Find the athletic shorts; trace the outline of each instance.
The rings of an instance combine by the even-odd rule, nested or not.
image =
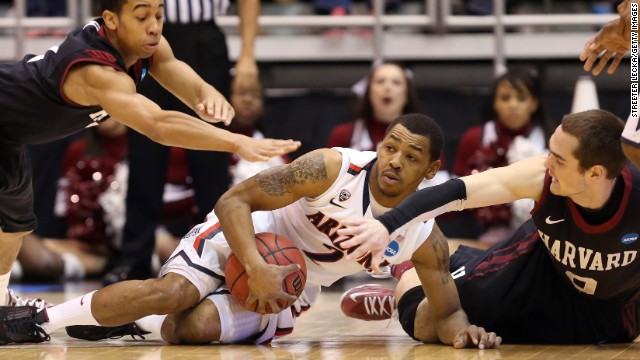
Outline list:
[[[462,246],[452,255],[450,268],[459,294],[461,303],[471,323],[497,333],[508,343],[604,343],[633,341],[639,334],[640,301],[633,301],[623,305],[593,298],[576,291],[555,269],[548,251],[539,237],[533,222],[527,222],[516,231],[513,236],[487,250],[483,250]],[[400,317],[414,315],[417,307],[424,297],[421,286],[408,291],[400,300],[398,306]],[[413,337],[413,325],[402,325],[406,332]],[[410,296],[407,301],[402,301],[406,295]]]
[[[184,277],[198,288],[201,300],[206,298],[215,304],[220,315],[221,325],[220,343],[262,343],[267,342],[276,337],[292,333],[296,317],[310,308],[320,291],[320,286],[307,283],[303,292],[294,305],[277,314],[261,315],[247,310],[233,299],[225,285],[224,270],[228,258],[231,252],[216,216],[212,212],[208,217],[206,222],[196,226],[182,238],[178,247],[160,270],[160,277],[170,273],[178,274]],[[277,232],[274,221],[270,212],[254,212],[252,215],[255,233],[264,232]]]
[[[11,233],[35,230],[37,223],[33,208],[32,171],[26,146],[13,144],[0,143],[0,228],[3,232]]]

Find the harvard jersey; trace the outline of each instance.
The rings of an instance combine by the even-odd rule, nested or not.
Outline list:
[[[569,198],[552,194],[550,190],[550,175],[546,175],[543,193],[532,213],[533,218],[541,238],[548,250],[558,271],[577,289],[582,292],[600,299],[625,301],[637,295],[635,291],[640,287],[640,259],[638,259],[640,224],[637,217],[640,212],[640,173],[635,167],[626,167],[616,181],[622,181],[624,185],[622,199],[614,216],[600,225],[592,225],[586,222],[575,205]]]
[[[119,53],[110,43],[105,34],[102,19],[97,19],[90,22],[81,29],[73,31],[60,46],[51,48],[42,56],[27,55],[22,61],[0,65],[0,107],[3,111],[0,115],[0,141],[13,143],[36,144],[47,142],[68,136],[93,123],[97,123],[106,119],[108,115],[99,106],[82,106],[74,103],[63,95],[62,86],[69,71],[73,65],[80,63],[94,63],[104,65],[129,74],[137,84],[145,77],[152,59],[142,59],[129,69],[125,69],[125,64]]]
[[[341,221],[348,219],[373,218],[370,203],[369,176],[377,154],[369,151],[363,152],[342,148],[334,148],[342,153],[342,165],[338,177],[329,189],[316,198],[304,198],[283,208],[274,210],[273,214],[277,227],[275,232],[283,235],[294,241],[300,250],[305,254],[308,272],[308,282],[326,286],[345,276],[370,268],[371,264],[370,255],[358,261],[348,261],[343,258],[349,250],[340,246],[348,237],[338,235],[336,230],[343,228]],[[434,223],[433,219],[410,226],[397,235],[389,245],[385,253],[385,258],[387,262],[396,264],[411,259],[413,253],[430,236]]]

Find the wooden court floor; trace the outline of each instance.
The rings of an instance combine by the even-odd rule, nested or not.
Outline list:
[[[50,342],[38,344],[20,345],[7,345],[0,347],[0,359],[67,360],[95,359],[116,360],[179,360],[202,359],[212,360],[279,359],[302,359],[317,360],[350,359],[375,360],[398,359],[481,360],[504,359],[556,359],[561,360],[640,359],[640,339],[631,344],[599,345],[588,346],[530,345],[503,344],[498,349],[482,350],[468,349],[458,350],[442,345],[425,345],[414,341],[405,334],[397,320],[373,322],[367,322],[346,318],[340,311],[338,301],[343,290],[360,283],[377,282],[365,275],[343,283],[322,293],[318,304],[299,318],[294,333],[263,346],[236,345],[168,346],[158,337],[149,337],[139,342],[129,338],[92,342],[69,338],[63,329],[54,333]],[[98,287],[98,283],[82,283],[50,288],[11,286],[21,294],[41,297],[53,302],[59,302],[79,295]],[[392,287],[392,280],[376,280]]]

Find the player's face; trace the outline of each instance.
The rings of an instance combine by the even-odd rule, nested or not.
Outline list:
[[[372,105],[374,116],[379,120],[389,122],[389,123],[402,114],[403,109],[407,103],[408,85],[403,70],[395,64],[385,64],[378,67],[373,74],[371,81],[369,95],[369,99]]]
[[[525,86],[515,87],[508,81],[502,81],[497,85],[494,101],[494,108],[498,116],[498,120],[510,130],[518,130],[530,123],[533,114],[537,109],[538,105],[538,101],[533,97]]]
[[[115,16],[116,26],[116,32],[119,50],[125,53],[124,56],[131,54],[139,58],[148,58],[157,51],[161,37],[163,26],[163,17],[164,7],[163,0],[129,0],[122,8],[119,14]]]
[[[255,84],[256,85],[233,91],[231,97],[231,104],[235,111],[235,118],[231,124],[241,128],[253,127],[263,113],[263,100],[262,91],[259,85]]]
[[[544,165],[549,171],[552,178],[550,189],[553,194],[563,196],[577,196],[584,193],[587,189],[586,172],[582,171],[579,166],[579,161],[573,154],[574,150],[578,147],[579,143],[578,138],[563,131],[560,125],[550,138],[549,145],[550,153]]]
[[[430,141],[427,137],[411,133],[404,125],[396,125],[385,137],[377,151],[378,159],[376,163],[376,168],[372,171],[371,188],[373,194],[381,204],[389,206],[389,202],[397,203],[411,194],[425,177],[432,176],[437,172],[440,164],[439,160],[431,161],[429,152],[430,146]],[[390,198],[386,205],[383,200],[378,195]]]

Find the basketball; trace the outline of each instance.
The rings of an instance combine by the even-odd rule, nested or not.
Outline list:
[[[275,265],[288,265],[294,263],[300,265],[300,270],[287,275],[283,281],[282,286],[284,291],[296,297],[300,296],[305,286],[307,275],[307,271],[305,261],[302,253],[293,242],[284,236],[272,233],[257,233],[255,237],[258,250],[267,263]],[[232,253],[227,262],[225,268],[225,277],[227,286],[232,296],[239,304],[244,305],[249,294],[248,277],[244,268],[236,256]],[[285,299],[278,299],[278,305],[283,309],[291,306],[293,303],[285,303]],[[255,312],[258,305],[257,301],[246,309]]]

